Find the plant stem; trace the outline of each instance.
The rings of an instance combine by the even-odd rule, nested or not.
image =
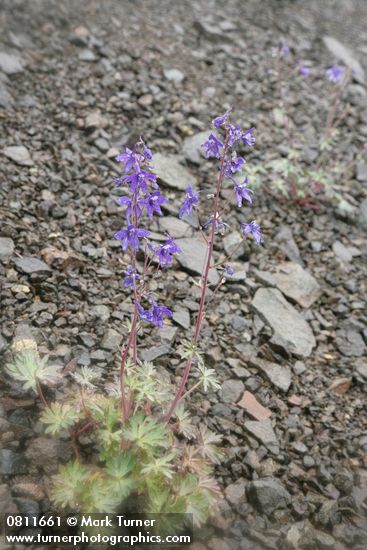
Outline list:
[[[207,249],[205,265],[201,281],[201,285],[202,289],[200,302],[194,334],[193,343],[196,345],[198,341],[203,318],[209,274],[214,245],[216,224],[219,208],[219,202],[220,192],[223,182],[225,161],[228,145],[229,135],[227,130],[223,153],[221,160],[220,170],[217,181],[216,192],[213,203],[212,214],[212,219],[210,237],[207,245]],[[192,354],[187,360],[186,366],[177,392],[173,401],[164,419],[166,423],[168,423],[181,398],[188,378],[191,370],[194,355]]]
[[[48,403],[45,397],[40,384],[37,380],[36,386],[39,397],[41,400],[44,406],[48,408]]]

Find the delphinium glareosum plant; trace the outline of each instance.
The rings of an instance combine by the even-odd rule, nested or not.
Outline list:
[[[245,172],[246,160],[236,152],[238,144],[250,148],[255,144],[254,127],[245,131],[229,122],[231,110],[213,120],[214,130],[202,146],[207,159],[214,158],[218,163],[218,173],[214,189],[207,197],[211,205],[211,214],[202,225],[202,233],[207,245],[200,282],[201,294],[199,308],[191,339],[184,344],[183,357],[185,364],[181,380],[177,388],[171,385],[169,376],[138,357],[137,339],[146,326],[160,328],[173,316],[163,297],[153,293],[154,284],[172,264],[174,257],[181,252],[179,245],[169,236],[159,245],[150,241],[149,221],[156,215],[161,216],[166,199],[159,189],[151,152],[141,139],[132,149],[126,148],[117,158],[123,174],[114,181],[121,193],[116,201],[124,208],[125,224],[115,235],[129,261],[125,269],[122,285],[131,292],[132,312],[126,341],[121,350],[119,368],[106,374],[105,383],[93,368],[84,367],[71,375],[75,384],[63,401],[49,402],[42,388],[46,383],[56,384],[61,372],[52,369],[34,353],[21,354],[8,369],[9,374],[28,388],[37,392],[44,406],[41,421],[46,427],[46,433],[56,436],[69,431],[75,450],[75,459],[60,468],[53,480],[52,498],[56,506],[84,512],[112,512],[126,502],[147,513],[192,513],[196,525],[204,523],[214,508],[219,495],[219,488],[213,477],[213,466],[220,461],[222,453],[219,447],[220,436],[211,432],[205,425],[193,426],[186,406],[188,396],[199,387],[204,391],[220,389],[214,370],[206,367],[200,349],[200,334],[209,303],[233,271],[227,258],[214,264],[213,255],[214,243],[227,226],[223,218],[224,206],[221,193],[224,186],[232,188],[238,207],[252,203],[252,192]],[[205,198],[192,186],[188,186],[178,217],[184,218],[198,211]],[[80,456],[78,441],[82,435],[88,435],[95,442],[96,456],[89,463]],[[252,237],[259,245],[263,239],[258,222],[245,220],[239,225],[244,237]],[[218,269],[220,276],[208,300],[209,277],[212,269]]]
[[[330,152],[336,144],[338,137],[338,126],[346,111],[340,108],[343,93],[350,79],[350,69],[336,64],[327,69],[324,74],[302,61],[295,61],[288,45],[283,40],[278,47],[272,49],[273,67],[272,73],[275,77],[275,96],[277,103],[272,112],[275,127],[284,127],[287,138],[287,154],[280,158],[276,158],[260,165],[253,166],[251,175],[254,187],[263,185],[266,180],[266,185],[271,193],[280,199],[288,198],[302,205],[317,209],[319,201],[329,201],[336,204],[339,210],[343,210],[346,205],[344,198],[338,191],[337,186],[340,175],[345,170],[335,160],[334,155],[330,163]],[[301,81],[319,73],[321,78],[327,81],[326,89],[330,98],[326,115],[321,121],[315,141],[316,158],[308,165],[302,158],[302,149],[310,145],[305,140],[304,133],[298,131],[289,113],[289,100],[292,94],[297,99],[301,90],[299,85]]]

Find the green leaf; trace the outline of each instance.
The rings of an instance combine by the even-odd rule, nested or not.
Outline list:
[[[194,432],[194,428],[190,421],[190,417],[189,413],[185,409],[183,403],[180,403],[177,407],[175,411],[175,416],[178,424],[177,428],[178,432],[182,434],[186,437],[192,437]]]
[[[206,392],[210,389],[217,390],[221,387],[217,379],[215,370],[206,368],[204,365],[198,365],[199,375],[199,379],[201,382],[203,386],[204,391]]]
[[[135,481],[131,478],[134,462],[134,456],[130,453],[126,452],[123,454],[115,457],[108,461],[104,470],[108,477],[107,484],[109,488],[107,492],[114,492],[119,495],[120,500],[125,499],[136,486]]]
[[[79,417],[79,415],[70,405],[66,404],[62,404],[55,402],[48,407],[43,410],[40,420],[43,424],[46,424],[45,432],[50,434],[54,436],[63,430],[68,429],[76,423]]]
[[[78,384],[84,387],[91,389],[95,388],[93,381],[98,379],[101,375],[94,369],[86,366],[82,366],[79,372],[73,373],[71,375]]]
[[[21,353],[16,356],[13,363],[7,366],[7,372],[16,380],[22,383],[23,389],[27,390],[31,389],[37,393],[37,384],[40,382],[46,384],[53,384],[59,381],[61,377],[61,366],[46,366],[47,358],[40,359],[36,353],[30,350]]]
[[[205,426],[199,427],[198,440],[198,451],[201,456],[209,460],[214,463],[220,463],[220,462],[224,455],[223,451],[217,447],[217,443],[221,442],[222,436],[215,434]]]
[[[86,484],[90,474],[89,470],[78,462],[70,462],[60,468],[58,474],[53,477],[53,482],[51,492],[52,499],[55,504],[63,508],[68,506],[74,509],[82,504],[82,496],[85,491]]]
[[[148,464],[143,467],[141,471],[142,474],[151,475],[160,475],[169,479],[172,479],[174,474],[174,467],[171,463],[177,455],[177,452],[173,451],[162,457],[155,458],[151,458]]]
[[[145,417],[144,413],[141,411],[131,418],[128,425],[123,428],[123,436],[128,440],[143,450],[152,451],[154,448],[161,447],[165,448],[169,446],[170,442],[169,434],[164,425],[163,422],[159,422],[151,417]]]

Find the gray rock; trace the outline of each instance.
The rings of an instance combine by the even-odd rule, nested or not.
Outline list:
[[[28,515],[35,515],[39,514],[40,509],[38,503],[35,501],[29,499],[23,498],[15,498],[14,500],[18,509],[21,514]]]
[[[290,261],[303,265],[303,261],[302,261],[298,247],[293,237],[291,229],[287,226],[282,226],[276,236],[276,241],[278,241],[280,249]]]
[[[174,239],[186,237],[192,235],[192,229],[189,224],[180,219],[176,217],[169,216],[160,217],[158,221],[161,232],[166,232]]]
[[[156,346],[149,349],[144,350],[141,355],[142,359],[145,361],[153,362],[154,361],[160,357],[167,355],[171,352],[171,347],[168,345],[159,345],[161,346]]]
[[[79,60],[87,62],[92,62],[96,60],[96,57],[92,50],[87,49],[83,49],[78,55]]]
[[[250,358],[249,364],[259,369],[268,379],[271,383],[282,391],[287,392],[291,384],[291,376],[292,378],[291,369],[287,366],[282,366],[272,362],[263,359],[257,358]]]
[[[158,153],[154,155],[153,165],[154,171],[163,184],[174,189],[184,191],[191,184],[197,183],[194,177],[179,161],[180,157],[173,155],[165,155]]]
[[[25,256],[20,258],[15,259],[14,262],[19,269],[23,272],[29,275],[34,275],[43,276],[43,275],[47,277],[51,275],[52,271],[46,263],[34,257],[29,257]]]
[[[365,79],[365,75],[364,70],[359,61],[356,59],[355,54],[352,50],[345,46],[339,41],[333,37],[329,36],[325,36],[323,39],[324,43],[327,48],[332,54],[336,60],[341,61],[346,65],[352,69],[352,74],[355,79],[360,83],[364,83]]]
[[[202,240],[195,238],[183,238],[176,241],[182,252],[176,256],[177,259],[181,266],[191,272],[198,274],[202,273],[207,247],[206,243]],[[216,269],[212,268],[209,272],[209,281],[215,285],[219,280],[219,276]]]
[[[5,514],[17,514],[18,510],[16,505],[12,499],[10,491],[7,485],[3,484],[0,487],[0,532],[3,532]]]
[[[4,337],[0,334],[0,354],[4,352],[6,350],[7,346],[7,342]]]
[[[269,516],[275,511],[279,509],[286,508],[291,502],[291,495],[279,481],[273,478],[268,478],[264,479],[261,479],[250,482],[247,486],[247,496],[250,503],[261,513],[263,513]]]
[[[173,320],[178,324],[187,330],[190,326],[190,315],[188,310],[178,309],[173,311]]]
[[[37,343],[35,333],[31,326],[26,323],[21,323],[16,326],[14,335],[11,347],[13,352],[16,353],[25,349],[37,351]]]
[[[363,359],[364,358],[360,358],[355,361],[355,369],[358,375],[363,379],[367,381],[367,360]]]
[[[321,292],[320,287],[316,279],[297,263],[291,262],[285,262],[277,266],[276,273],[272,274],[272,276],[275,286],[286,296],[292,299],[305,308],[309,308],[319,297]]]
[[[6,262],[13,255],[14,249],[14,243],[12,239],[4,237],[0,237],[0,261]]]
[[[336,256],[343,262],[348,263],[352,261],[353,257],[353,255],[349,249],[344,244],[339,241],[335,241],[332,246],[333,251]]]
[[[3,149],[3,154],[8,158],[13,161],[17,164],[24,166],[31,166],[34,164],[31,158],[28,150],[23,146],[8,146]]]
[[[223,244],[226,255],[231,257],[231,259],[235,260],[241,257],[244,253],[246,249],[246,244],[240,233],[238,231],[234,231],[223,238]]]
[[[168,69],[164,70],[164,75],[167,80],[172,81],[179,83],[183,81],[185,77],[185,76],[180,70],[173,68],[172,69]]]
[[[104,305],[95,305],[90,308],[90,313],[92,317],[97,318],[101,321],[104,322],[108,321],[110,317],[110,310],[108,306]]]
[[[236,403],[241,397],[243,393],[245,388],[243,382],[237,379],[226,380],[222,385],[222,394],[221,398],[222,402],[227,403]]]
[[[102,152],[106,152],[108,151],[110,147],[108,141],[104,138],[97,138],[94,143],[97,148]]]
[[[269,450],[275,454],[279,454],[279,444],[276,436],[272,426],[271,420],[268,419],[263,421],[246,421],[244,425],[245,429],[258,440],[266,446]]]
[[[273,343],[282,347],[288,352],[300,357],[308,357],[311,353],[316,344],[314,336],[310,327],[294,307],[289,304],[282,295],[279,290],[270,288],[258,288],[251,305],[258,314],[273,329],[273,335],[272,339]]]
[[[217,43],[231,42],[231,39],[230,39],[220,31],[220,27],[211,24],[203,20],[198,20],[194,22],[194,27],[198,32],[200,37],[204,37],[208,40],[212,42]]]
[[[358,210],[357,221],[358,225],[364,229],[367,230],[367,198],[365,198],[361,203]]]
[[[239,479],[234,483],[231,484],[226,487],[224,492],[226,498],[230,504],[236,507],[243,503],[245,499],[246,493],[246,483],[243,479]]]
[[[115,330],[111,328],[108,328],[104,335],[102,340],[101,343],[101,347],[106,350],[113,351],[117,351],[119,347],[122,337],[120,333]]]
[[[19,453],[17,453],[10,449],[0,449],[0,475],[16,475],[23,474],[27,473],[27,464],[25,458]]]
[[[204,152],[201,146],[207,139],[211,132],[209,129],[208,131],[204,131],[194,135],[195,136],[185,138],[183,142],[182,150],[183,154],[186,159],[194,164],[198,165],[203,161],[204,157]]]
[[[24,69],[22,60],[19,56],[11,54],[4,52],[0,52],[0,70],[7,75],[11,75],[23,72]]]
[[[13,101],[12,97],[4,83],[0,81],[0,107],[6,109],[10,106],[12,105]]]
[[[361,183],[367,182],[367,163],[362,161],[359,161],[357,165],[356,176],[358,181],[363,182]]]
[[[71,457],[73,453],[71,442],[65,442],[60,440],[43,437],[39,437],[31,440],[31,441],[25,453],[26,457],[34,468],[38,469],[40,468],[45,474],[50,475],[56,473],[59,468],[59,462],[67,462]]]

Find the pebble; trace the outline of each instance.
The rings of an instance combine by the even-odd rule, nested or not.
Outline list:
[[[176,256],[177,259],[181,266],[189,271],[199,275],[201,275],[204,262],[207,245],[203,240],[196,238],[184,238],[175,240],[177,244],[181,249],[181,253]],[[209,272],[209,282],[216,284],[219,280],[217,269],[213,268]]]
[[[12,239],[4,237],[0,237],[0,261],[4,262],[5,263],[10,259],[14,252],[14,243]]]
[[[245,429],[253,435],[257,439],[267,447],[270,451],[276,455],[279,453],[279,443],[273,428],[271,420],[267,419],[268,420],[256,421],[246,421],[244,425]]]
[[[34,164],[29,152],[26,147],[22,146],[11,146],[5,147],[2,151],[5,156],[19,165],[24,166],[31,166]]]
[[[231,379],[225,381],[222,385],[222,389],[221,400],[225,403],[236,403],[241,397],[244,391],[244,385],[242,381],[237,379]]]
[[[153,165],[153,170],[157,175],[162,184],[174,189],[182,191],[186,190],[189,185],[196,185],[196,178],[191,174],[187,168],[180,163],[180,157],[173,155],[165,155],[160,153],[154,154]]]
[[[103,337],[101,344],[102,349],[108,350],[111,351],[118,351],[121,341],[122,337],[121,333],[120,333],[115,330],[111,328],[108,328]]]
[[[254,505],[259,512],[267,515],[271,515],[275,511],[282,508],[286,508],[291,502],[291,496],[281,483],[281,482],[273,478],[266,478],[253,481],[248,484],[246,492],[249,502]]]
[[[24,68],[23,65],[23,61],[18,55],[11,54],[4,52],[0,52],[0,70],[4,73],[8,75],[14,75],[23,72]]]

